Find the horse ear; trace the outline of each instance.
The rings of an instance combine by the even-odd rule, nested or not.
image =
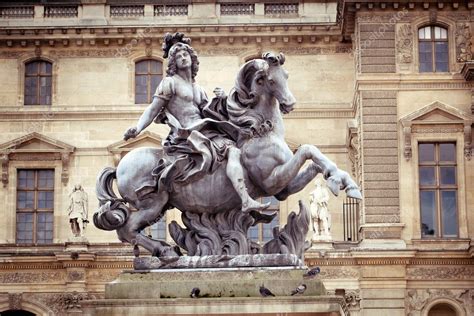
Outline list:
[[[280,65],[283,65],[285,62],[285,56],[281,51],[279,54],[279,61]]]

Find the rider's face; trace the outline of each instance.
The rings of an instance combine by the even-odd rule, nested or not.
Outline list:
[[[188,51],[183,49],[183,50],[178,51],[175,56],[177,67],[179,69],[183,69],[191,67],[191,57]]]

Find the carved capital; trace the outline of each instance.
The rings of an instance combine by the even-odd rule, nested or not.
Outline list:
[[[9,157],[8,153],[4,153],[0,154],[0,160],[2,169],[1,174],[1,180],[3,184],[4,187],[6,187],[9,181]]]
[[[344,297],[346,304],[349,308],[352,308],[359,307],[361,299],[360,295],[359,290],[350,290],[346,292]]]
[[[404,155],[407,161],[411,159],[412,155],[411,139],[411,135],[412,131],[411,126],[405,126],[407,127],[403,127],[404,145]]]
[[[464,154],[466,159],[469,160],[471,159],[472,153],[472,143],[471,145],[472,140],[471,137],[472,133],[472,129],[470,124],[465,124],[464,127]]]
[[[70,153],[61,153],[62,170],[61,175],[62,184],[67,185],[69,178],[69,169],[70,157]]]

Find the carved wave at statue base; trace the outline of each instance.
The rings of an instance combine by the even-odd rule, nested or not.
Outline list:
[[[227,212],[214,214],[206,213],[201,214],[188,212],[182,214],[182,220],[185,228],[181,227],[177,222],[173,221],[170,225],[170,235],[179,247],[187,251],[188,256],[230,256],[254,254],[296,254],[298,258],[303,255],[305,244],[305,237],[309,228],[310,215],[307,207],[300,200],[300,211],[297,215],[294,211],[289,215],[287,223],[282,229],[275,227],[273,233],[274,238],[266,243],[263,247],[248,238],[248,231],[250,227],[258,224],[271,222],[278,213],[268,214],[256,212],[244,213],[239,209]]]
[[[257,254],[253,255],[243,255],[231,256],[227,255],[195,256],[167,257],[139,257],[134,259],[134,270],[140,270],[167,269],[207,268],[231,268],[254,267],[281,267],[286,266],[299,267],[303,267],[303,263],[295,254]]]

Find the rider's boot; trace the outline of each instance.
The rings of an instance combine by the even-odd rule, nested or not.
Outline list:
[[[251,211],[261,211],[269,207],[270,206],[270,202],[266,203],[260,203],[252,198],[248,193],[246,188],[244,184],[244,180],[242,179],[238,179],[239,184],[236,189],[242,201],[242,212],[247,213]]]

